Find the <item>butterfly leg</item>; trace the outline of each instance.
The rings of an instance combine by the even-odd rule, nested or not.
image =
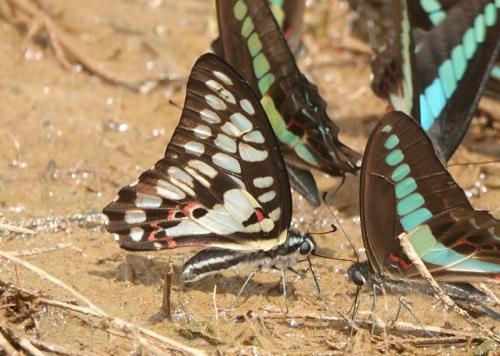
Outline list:
[[[254,270],[246,279],[236,296],[232,303],[231,302],[230,308],[233,308],[236,302],[239,298],[243,292],[247,285],[250,281],[260,269],[256,269],[258,270]]]
[[[311,262],[310,258],[308,257],[309,268],[313,277],[317,291],[318,295],[318,298],[322,297],[321,296],[321,291],[318,280],[317,278]]]
[[[427,334],[430,336],[433,336],[433,334],[425,329],[424,325],[422,324],[413,311],[410,305],[405,301],[403,296],[400,296],[399,299],[398,309],[396,315],[396,316],[392,322],[394,324],[397,320],[401,311],[401,307],[404,307],[412,316],[417,323],[422,329]]]

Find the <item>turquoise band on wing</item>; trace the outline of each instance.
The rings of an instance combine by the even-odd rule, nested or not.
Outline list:
[[[422,8],[428,15],[430,20],[434,26],[435,26],[442,22],[446,17],[446,13],[442,8],[440,3],[436,0],[420,0],[420,4]]]
[[[445,107],[449,98],[454,94],[467,69],[468,62],[472,60],[477,52],[478,47],[485,41],[487,28],[494,26],[497,22],[497,10],[500,6],[500,2],[498,0],[485,6],[483,13],[477,15],[473,22],[473,26],[465,31],[462,37],[462,42],[453,48],[451,52],[451,57],[444,61],[438,68],[438,76],[420,95],[419,99],[421,115],[420,114],[421,126],[427,131],[433,126],[434,122],[438,119]],[[425,9],[434,9],[436,5],[436,1],[426,0],[421,0],[422,7]]]
[[[436,239],[428,225],[422,225],[417,228],[408,234],[409,240],[417,253],[424,262],[440,266],[446,265],[447,269],[458,271],[477,272],[500,273],[500,264],[496,264],[482,261],[475,260],[457,252],[452,249],[448,248]]]

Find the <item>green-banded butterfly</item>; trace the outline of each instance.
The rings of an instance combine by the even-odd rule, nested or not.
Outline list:
[[[326,114],[326,103],[321,97],[316,86],[311,83],[299,70],[294,58],[266,0],[217,0],[217,9],[220,39],[220,53],[250,84],[259,97],[279,141],[281,149],[291,176],[296,178],[299,182],[292,181],[292,186],[300,192],[314,205],[320,205],[320,200],[314,180],[308,169],[316,169],[332,175],[343,175],[347,172],[354,173],[358,170],[359,155],[338,140],[338,128]],[[300,188],[311,187],[311,183],[315,185],[309,192]]]
[[[484,281],[500,283],[500,221],[485,211],[473,209],[464,192],[456,183],[441,162],[428,135],[412,118],[401,112],[392,112],[385,115],[372,132],[367,144],[363,159],[360,188],[360,209],[363,240],[371,266],[376,273],[399,279],[413,279],[421,276],[401,249],[398,236],[406,232],[412,245],[435,278],[440,281],[463,282]]]
[[[206,54],[199,58],[193,68],[187,84],[187,92],[180,121],[174,132],[163,158],[150,169],[141,174],[136,182],[122,188],[113,202],[103,209],[109,220],[107,227],[123,249],[144,251],[188,247],[208,247],[185,264],[181,278],[187,282],[196,280],[222,269],[248,264],[262,268],[288,268],[314,251],[312,238],[294,231],[289,231],[292,205],[290,188],[284,163],[275,137],[263,108],[251,89],[229,65],[213,54]]]
[[[394,0],[395,15],[398,35],[378,57],[373,63],[374,77],[372,86],[377,94],[389,99],[394,110],[400,110],[419,120],[421,125],[431,137],[441,159],[448,160],[464,136],[497,58],[500,46],[500,37],[499,2],[493,0],[459,1],[452,5],[447,3],[438,8],[429,6],[437,1],[412,1]],[[429,16],[425,17],[422,4],[426,4]]]

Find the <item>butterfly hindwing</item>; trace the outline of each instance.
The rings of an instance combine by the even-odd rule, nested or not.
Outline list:
[[[291,198],[287,175],[274,135],[260,104],[246,83],[229,66],[214,55],[207,54],[201,57],[194,66],[187,85],[187,92],[181,119],[166,149],[165,157],[156,163],[154,167],[142,174],[137,183],[122,188],[116,200],[105,208],[104,212],[109,218],[108,230],[118,236],[122,248],[137,250],[148,250],[186,246],[214,246],[244,250],[263,249],[267,250],[285,239],[291,216]]]
[[[466,275],[478,279],[493,280],[500,277],[500,222],[485,211],[478,211],[473,209],[461,188],[456,184],[435,153],[432,143],[420,126],[408,116],[400,112],[393,112],[386,115],[375,128],[368,142],[364,156],[361,177],[361,214],[363,238],[370,262],[377,272],[403,277],[419,277],[418,273],[401,250],[398,239],[400,233],[407,233],[416,251],[436,278],[459,281]],[[382,200],[385,204],[384,209],[379,208]]]

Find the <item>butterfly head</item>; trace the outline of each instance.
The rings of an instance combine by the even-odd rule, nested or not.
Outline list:
[[[309,234],[304,234],[299,232],[295,230],[290,230],[288,239],[285,245],[288,245],[288,252],[294,255],[297,261],[302,261],[308,259],[310,255],[314,254],[316,247],[316,243]]]

